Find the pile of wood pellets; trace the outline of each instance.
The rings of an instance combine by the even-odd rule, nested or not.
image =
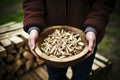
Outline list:
[[[69,57],[75,55],[79,53],[84,49],[85,45],[86,44],[82,41],[81,37],[82,39],[81,35],[75,32],[70,31],[63,29],[59,30],[57,29],[51,34],[50,34],[44,39],[42,44],[40,45],[41,47],[40,46],[41,51],[49,56],[60,58],[64,58]]]

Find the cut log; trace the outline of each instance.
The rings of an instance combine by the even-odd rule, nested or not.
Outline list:
[[[44,67],[40,67],[34,70],[42,79],[43,80],[48,80],[48,76],[47,72],[42,68]]]
[[[25,64],[25,69],[24,67],[25,72],[29,71],[31,68],[33,64],[33,60],[27,60]]]
[[[8,27],[16,23],[17,22],[12,21],[14,22],[5,23],[7,24],[0,25],[0,29],[3,28]]]
[[[100,67],[98,65],[94,64],[92,66],[92,71],[94,72],[100,69]]]
[[[7,56],[6,49],[2,46],[0,46],[0,59],[2,57],[6,57]]]
[[[95,57],[97,58],[95,59],[98,59],[104,63],[108,63],[110,61],[108,59],[97,53],[96,53]]]
[[[36,63],[37,61],[38,65],[41,65],[45,62],[41,60],[42,59],[36,58]]]
[[[20,59],[22,56],[18,53],[16,54],[15,55],[15,60],[14,58],[15,61]]]
[[[23,53],[23,57],[26,59],[31,60],[29,59],[33,59],[34,55],[28,51],[24,51]]]
[[[0,40],[1,44],[5,47],[8,47],[12,45],[11,41],[8,39],[2,39],[4,40]]]
[[[25,51],[24,47],[20,47],[18,50],[18,53],[21,54]]]
[[[23,39],[17,36],[13,36],[9,38],[16,46],[18,49],[24,45],[24,43]]]
[[[28,45],[27,41],[28,43],[29,34],[23,31],[19,36],[21,36]]]
[[[94,59],[94,63],[102,68],[105,68],[107,66],[105,64],[96,59]]]
[[[33,69],[37,68],[38,65],[37,62],[34,61],[32,66],[32,70]]]
[[[7,63],[14,61],[14,59],[15,59],[13,55],[9,53],[6,58]]]
[[[17,53],[17,51],[14,44],[12,43],[11,45],[6,48],[8,53]]]
[[[18,29],[22,28],[23,24],[22,26],[22,23],[16,23],[18,24],[9,25],[11,26],[2,27],[0,30],[0,34],[13,31]]]

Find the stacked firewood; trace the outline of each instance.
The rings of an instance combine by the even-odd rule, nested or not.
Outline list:
[[[28,38],[28,34],[26,33],[21,29],[18,30],[14,31],[11,32],[13,33],[8,33],[0,34],[0,80],[13,80],[14,77],[15,79],[15,76],[20,76],[26,73],[31,70],[36,68],[44,62],[34,56],[30,51],[30,49],[29,49],[27,40]],[[12,79],[10,79],[11,77]]]

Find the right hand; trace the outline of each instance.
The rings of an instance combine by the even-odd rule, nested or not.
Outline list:
[[[35,51],[36,43],[39,38],[39,32],[36,30],[31,30],[30,33],[28,41],[28,44],[32,53],[37,57],[38,57],[38,55]]]

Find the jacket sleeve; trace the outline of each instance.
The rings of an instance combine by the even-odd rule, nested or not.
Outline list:
[[[45,25],[43,16],[44,16],[45,11],[44,6],[43,0],[24,0],[23,3],[23,8],[24,16],[23,27],[26,32],[28,32],[29,28],[33,26],[37,26],[41,31]]]
[[[115,0],[94,0],[94,2],[92,4],[91,10],[87,17],[87,18],[84,23],[86,27],[87,26],[91,26],[95,28],[97,32],[97,43],[99,43],[102,39],[105,33],[105,29],[108,23],[110,16],[111,12],[113,11],[114,7]]]

